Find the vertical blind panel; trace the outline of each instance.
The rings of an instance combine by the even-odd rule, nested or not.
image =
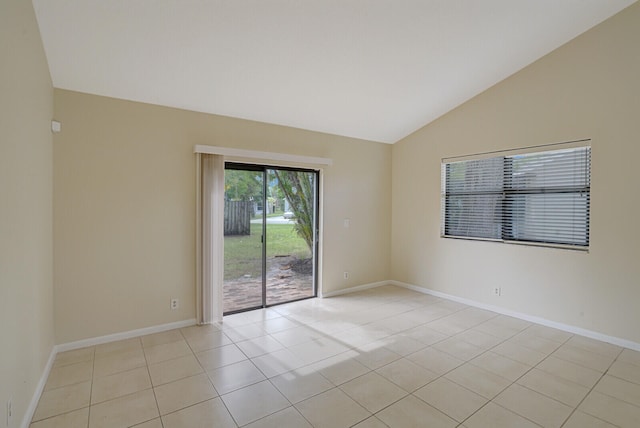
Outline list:
[[[449,236],[496,239],[580,246],[588,246],[589,239],[590,185],[590,146],[512,156],[499,156],[485,159],[442,164],[442,235]]]

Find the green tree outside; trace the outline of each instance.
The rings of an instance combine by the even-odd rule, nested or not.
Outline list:
[[[296,223],[293,228],[306,243],[309,248],[313,253],[314,235],[315,199],[314,194],[314,174],[310,172],[282,170],[274,170],[277,179],[279,187],[289,204],[296,219]]]

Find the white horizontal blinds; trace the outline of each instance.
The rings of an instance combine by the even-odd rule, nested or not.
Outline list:
[[[442,163],[442,234],[446,236],[491,239],[588,247],[589,240],[590,170],[590,147],[574,148],[516,155],[506,155],[466,161]]]
[[[496,239],[501,239],[501,208],[503,192],[503,158],[490,158],[486,159],[450,163],[442,166],[446,184],[444,205],[445,211],[444,234],[452,236],[473,237]]]
[[[590,173],[590,147],[583,147],[573,149],[553,151],[515,156],[505,157],[505,198],[503,216],[505,226],[503,239],[584,246],[589,244]]]

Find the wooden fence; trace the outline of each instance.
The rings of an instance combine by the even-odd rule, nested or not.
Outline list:
[[[250,222],[253,212],[253,201],[225,201],[224,214],[224,235],[250,235]]]

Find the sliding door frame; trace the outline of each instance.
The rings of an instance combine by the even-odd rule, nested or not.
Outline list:
[[[271,307],[287,303],[318,297],[319,292],[320,236],[320,225],[321,221],[320,214],[321,190],[321,170],[317,169],[289,166],[281,166],[258,163],[251,163],[228,161],[224,161],[224,169],[261,172],[262,176],[262,234],[261,241],[262,263],[261,283],[262,287],[261,306],[256,306],[225,312],[223,312],[223,316],[264,308]],[[311,296],[299,298],[282,302],[267,304],[267,247],[268,243],[267,234],[267,219],[266,214],[267,210],[268,170],[281,170],[311,173],[314,175],[314,216],[313,233],[314,239],[312,253],[312,286],[313,292]]]
[[[217,155],[222,157],[224,161],[222,167],[224,171],[224,162],[234,162],[252,164],[268,164],[276,166],[309,168],[318,171],[318,213],[317,256],[316,265],[317,270],[316,279],[316,295],[323,297],[324,236],[324,178],[325,168],[330,168],[333,164],[333,159],[324,157],[301,155],[271,151],[260,151],[231,147],[197,144],[193,147],[194,159],[194,182],[196,204],[195,217],[195,271],[196,315],[198,324],[221,323],[223,319],[222,277],[219,281],[205,281],[205,274],[206,266],[210,263],[223,263],[224,256],[221,249],[217,256],[219,260],[214,262],[204,260],[205,251],[204,246],[209,243],[204,239],[204,221],[203,204],[206,199],[203,193],[205,187],[203,183],[204,158],[209,155]],[[225,239],[221,230],[216,230],[210,238],[219,242]],[[209,317],[203,316],[210,311]]]

